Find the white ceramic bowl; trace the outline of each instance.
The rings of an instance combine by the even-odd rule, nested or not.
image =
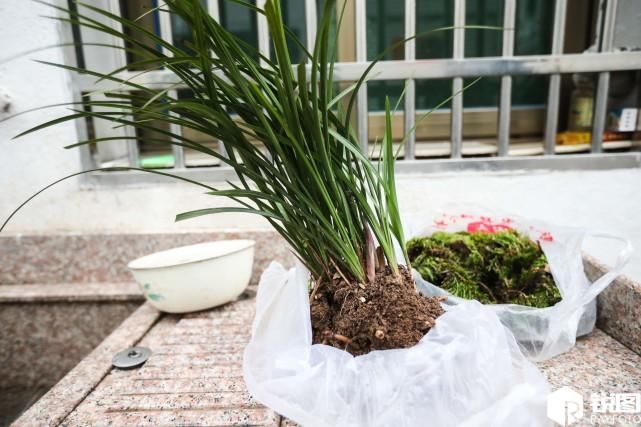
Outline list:
[[[232,301],[245,290],[251,277],[255,242],[251,240],[225,240],[180,247],[155,253],[131,261],[128,265],[148,301],[159,310],[171,313],[182,313],[207,309]]]

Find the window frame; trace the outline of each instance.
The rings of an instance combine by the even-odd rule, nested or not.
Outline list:
[[[563,54],[562,48],[567,0],[557,0],[556,7],[553,39],[556,45],[550,55],[511,56],[511,51],[503,49],[502,56],[462,59],[456,56],[450,59],[386,61],[379,63],[373,73],[374,79],[387,80],[401,79],[406,80],[447,78],[456,79],[479,76],[511,77],[515,75],[536,75],[549,76],[551,82],[547,106],[531,106],[513,107],[509,99],[502,98],[499,106],[477,109],[457,107],[437,111],[423,124],[417,127],[415,139],[447,139],[451,144],[450,157],[457,158],[464,154],[463,137],[483,138],[491,135],[491,128],[498,129],[498,155],[507,156],[511,134],[531,134],[534,128],[542,129],[546,125],[545,154],[554,154],[557,150],[554,143],[558,118],[559,86],[553,83],[564,73],[595,72],[605,75],[612,71],[636,69],[641,61],[641,52],[613,53],[611,45],[606,44],[602,52],[588,55],[576,54]],[[347,1],[345,19],[355,22],[354,31],[342,31],[339,41],[339,61],[336,65],[335,74],[338,80],[347,83],[359,76],[366,66],[366,46],[364,26],[364,0],[338,0],[338,10]],[[87,146],[81,148],[82,165],[89,169],[105,165],[103,158],[108,158],[107,166],[137,165],[139,160],[137,143],[131,127],[114,128],[109,124],[96,121],[93,126],[98,136],[122,136],[123,140],[98,144],[99,148],[92,154]],[[381,112],[366,112],[367,98],[359,95],[359,106],[356,117],[356,127],[361,135],[366,135],[362,142],[365,149],[381,131]],[[100,54],[92,49],[85,49],[84,61],[88,68],[107,71],[124,64],[124,56]],[[185,168],[184,155],[180,147],[173,147],[177,165],[172,170],[189,171],[199,175],[200,170],[221,170],[210,177],[216,180],[231,176],[228,167]],[[157,70],[139,77],[140,82],[161,88],[176,82],[166,70]],[[401,135],[418,121],[424,111],[414,111],[415,114],[396,113],[393,118],[393,127]],[[315,35],[316,0],[306,0],[307,44],[312,46]],[[87,75],[76,75],[73,79],[77,100],[83,93],[92,92],[92,97],[101,96],[92,91],[98,88]],[[269,48],[269,36],[264,16],[258,15],[259,48],[265,53]],[[612,2],[607,2],[605,12],[600,18],[605,24],[602,33],[612,35],[615,10]],[[97,41],[110,44],[123,44],[121,39],[104,34],[97,40],[90,30],[81,28],[82,41]],[[97,4],[115,14],[120,14],[119,0],[96,0]],[[464,23],[464,0],[455,0],[455,13],[459,24]],[[506,22],[513,20],[515,0],[505,0]],[[591,151],[597,153],[603,150],[601,135],[594,134]],[[209,0],[208,4],[211,15],[218,18],[218,0]],[[161,19],[162,37],[170,37],[171,24]],[[513,43],[514,32],[505,31],[504,42]],[[479,122],[487,124],[476,135],[472,133],[472,126],[478,127]],[[460,27],[455,34],[460,44],[465,32]],[[116,183],[129,180],[116,177],[116,173],[108,173]],[[406,11],[415,6],[415,0],[406,0]],[[404,148],[415,151],[416,145],[413,139]],[[597,93],[602,93],[606,82],[600,79]],[[78,126],[80,134],[86,134],[86,126],[80,122]],[[595,125],[606,118],[595,116]],[[127,171],[125,174],[151,175]],[[603,104],[604,100],[600,97],[596,103]],[[265,0],[258,0],[259,8]],[[454,83],[453,94],[458,91]],[[535,118],[529,122],[523,118]],[[445,132],[449,124],[450,133]],[[501,83],[502,93],[506,90]],[[126,78],[132,74],[123,73]]]

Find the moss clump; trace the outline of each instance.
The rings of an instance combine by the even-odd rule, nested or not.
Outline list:
[[[483,303],[510,303],[542,308],[554,305],[561,300],[561,295],[549,271],[545,256],[537,242],[513,230],[507,230],[494,233],[438,232],[429,237],[411,239],[407,244],[411,264],[424,279],[459,297],[467,299],[475,299]]]

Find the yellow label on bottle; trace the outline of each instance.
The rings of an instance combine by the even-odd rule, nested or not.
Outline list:
[[[569,129],[575,130],[587,128],[590,128],[592,123],[593,103],[593,97],[576,97],[572,99],[572,104],[570,108]]]

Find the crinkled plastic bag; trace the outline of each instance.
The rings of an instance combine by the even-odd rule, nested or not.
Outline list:
[[[536,367],[522,355],[513,337],[491,310],[474,301],[466,302],[449,308],[416,346],[405,349],[375,351],[356,357],[336,348],[318,344],[313,345],[308,297],[309,274],[301,265],[288,271],[277,263],[272,263],[262,276],[258,290],[256,311],[251,340],[244,353],[244,379],[253,397],[283,415],[305,426],[541,426],[550,425],[545,415],[545,399],[548,393],[548,384]]]
[[[628,260],[632,250],[629,240],[602,233],[589,233],[579,228],[561,227],[504,214],[489,213],[477,207],[453,207],[440,214],[420,213],[404,216],[403,221],[407,238],[429,236],[437,231],[457,232],[461,231],[476,232],[492,232],[509,229],[518,230],[539,243],[546,257],[554,280],[563,299],[551,308],[535,308],[513,304],[491,304],[485,305],[493,310],[514,335],[524,354],[533,361],[543,361],[567,351],[575,345],[576,337],[590,333],[594,328],[596,320],[596,297],[618,276]],[[585,275],[582,256],[583,241],[587,236],[617,240],[622,243],[623,248],[618,255],[615,266],[592,284]],[[414,271],[417,287],[422,294],[430,296],[447,296],[446,305],[456,305],[466,301],[424,280]]]

